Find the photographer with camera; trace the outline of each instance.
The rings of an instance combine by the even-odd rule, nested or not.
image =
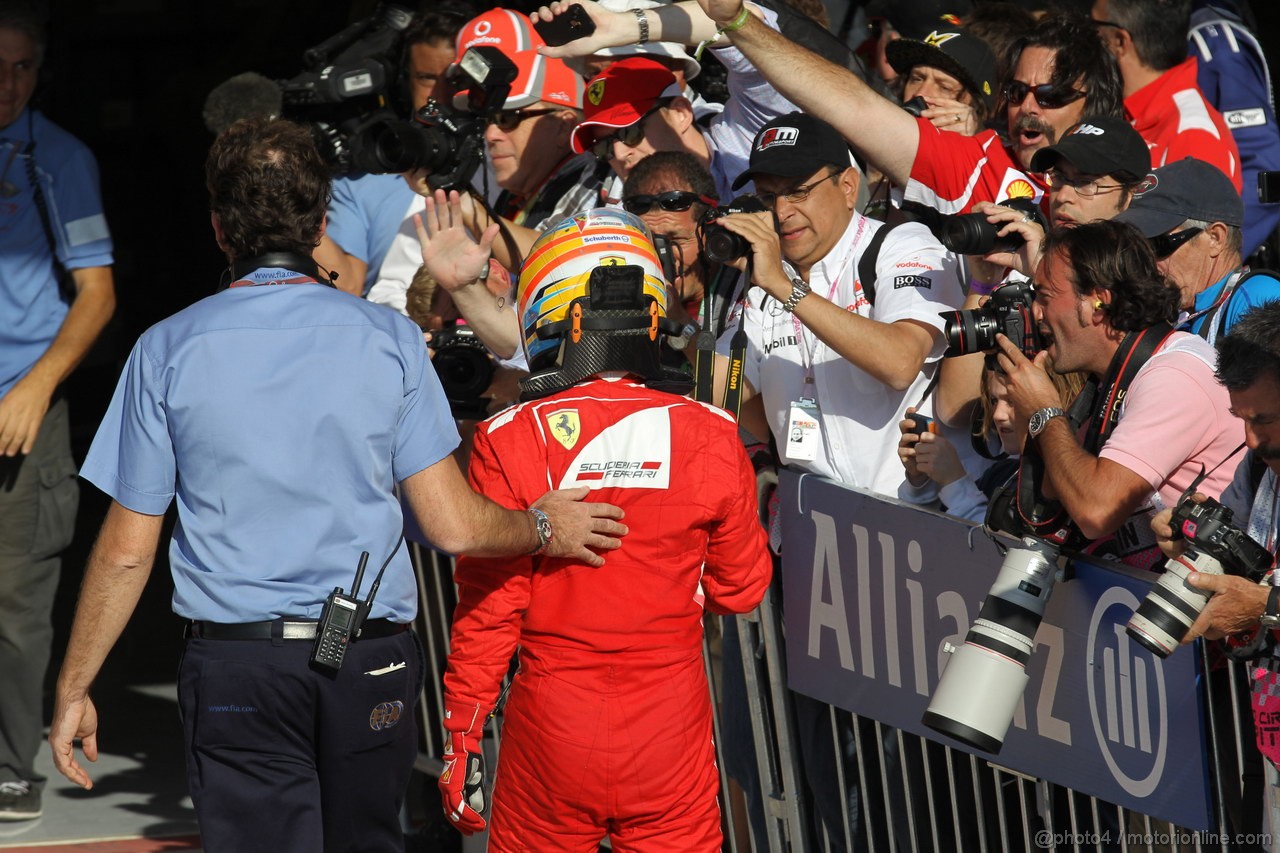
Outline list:
[[[458,438],[417,328],[404,317],[322,285],[310,253],[323,231],[331,177],[307,129],[286,120],[255,119],[236,122],[214,142],[206,166],[213,231],[234,278],[229,286],[148,329],[136,343],[81,473],[113,498],[89,560],[58,684],[50,741],[57,770],[85,789],[94,784],[73,753],[76,738],[89,761],[98,758],[98,716],[89,689],[147,585],[168,508],[176,499],[177,515],[169,556],[175,587],[174,610],[189,623],[178,683],[191,793],[206,850],[403,850],[400,810],[418,747],[414,714],[421,688],[423,650],[410,626],[419,608],[415,578],[404,543],[400,490],[432,543],[447,551],[506,557],[539,552],[599,567],[625,531],[618,506],[581,501],[586,489],[555,493],[505,509],[470,489],[452,457]],[[379,568],[362,602],[359,580],[370,557]]]
[[[1251,540],[1267,550],[1271,569],[1275,568],[1280,531],[1277,527],[1277,508],[1280,504],[1280,301],[1249,309],[1215,345],[1218,353],[1217,380],[1227,389],[1233,414],[1243,422],[1248,451],[1236,468],[1234,478],[1221,495],[1221,505],[1229,510]],[[1275,801],[1279,783],[1280,737],[1276,725],[1278,706],[1276,685],[1280,678],[1280,650],[1274,642],[1276,628],[1280,628],[1280,576],[1273,571],[1262,583],[1234,573],[1190,572],[1186,583],[1210,596],[1182,641],[1230,637],[1235,644],[1252,646],[1264,653],[1249,664],[1253,693],[1252,701],[1258,748],[1265,757],[1266,784],[1263,791],[1264,827],[1273,833],[1280,827],[1280,805]],[[1161,548],[1170,559],[1178,559],[1188,541],[1170,525],[1175,508],[1169,507],[1151,521]],[[1199,493],[1193,499],[1201,502],[1205,496]]]
[[[1198,159],[1186,158],[1156,169],[1141,185],[1128,209],[1116,218],[1131,225],[1148,238],[1157,256],[1159,269],[1181,292],[1179,329],[1190,331],[1212,343],[1250,308],[1280,298],[1280,278],[1266,270],[1251,271],[1242,261],[1244,204],[1228,178],[1217,168]]]
[[[1152,514],[1175,501],[1201,470],[1212,470],[1238,445],[1242,430],[1229,414],[1225,390],[1213,380],[1214,349],[1193,334],[1172,331],[1180,294],[1159,275],[1151,248],[1132,227],[1113,221],[1101,221],[1051,232],[1035,276],[1034,317],[1046,348],[1032,360],[1018,343],[1000,334],[998,363],[1008,376],[1010,399],[1019,422],[1029,425],[1028,449],[1043,463],[1042,495],[1056,501],[1093,550],[1141,567],[1150,567],[1159,555],[1147,524]],[[1085,371],[1091,379],[1068,415],[1045,368],[1051,358],[1055,372]],[[1204,483],[1206,492],[1216,496],[1226,486],[1230,475],[1219,467]]]

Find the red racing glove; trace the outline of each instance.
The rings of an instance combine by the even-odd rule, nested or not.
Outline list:
[[[484,785],[484,760],[481,745],[485,716],[479,704],[458,706],[446,705],[444,724],[446,734],[443,771],[438,782],[444,810],[451,823],[466,836],[486,829],[486,822],[482,815],[487,806]]]

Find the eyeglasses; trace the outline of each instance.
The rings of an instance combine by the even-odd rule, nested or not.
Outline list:
[[[828,175],[807,185],[798,186],[791,190],[781,193],[757,192],[757,198],[768,208],[773,208],[776,204],[778,198],[784,198],[788,203],[796,204],[805,201],[816,188],[823,183],[839,177],[843,174],[843,170],[828,174]]]
[[[1182,245],[1188,242],[1204,230],[1200,227],[1191,227],[1180,231],[1163,234],[1152,237],[1149,241],[1157,258],[1162,260],[1170,256]]]
[[[637,215],[647,214],[656,203],[663,211],[674,212],[688,211],[694,203],[700,201],[709,205],[714,204],[714,200],[705,197],[697,193],[685,191],[669,191],[654,195],[636,195],[622,200],[623,207],[627,212]]]
[[[1029,92],[1033,94],[1037,103],[1044,109],[1058,109],[1084,97],[1088,93],[1069,87],[1056,87],[1050,83],[1031,86],[1019,80],[1014,80],[1004,85],[1002,92],[1007,104],[1020,104]]]
[[[556,112],[557,108],[541,108],[529,110],[502,110],[495,113],[487,119],[488,123],[496,125],[503,132],[512,132],[523,122],[528,119]]]
[[[1057,170],[1050,170],[1044,174],[1045,183],[1052,189],[1072,188],[1079,197],[1090,198],[1125,188],[1123,184],[1115,184],[1107,185],[1098,183],[1102,178],[1081,178],[1071,179],[1062,172]]]
[[[598,138],[591,144],[591,151],[598,160],[606,161],[610,158],[615,140],[628,147],[635,147],[644,139],[644,124],[647,118],[659,110],[668,106],[672,99],[664,98],[656,102],[650,109],[634,122],[607,135]]]

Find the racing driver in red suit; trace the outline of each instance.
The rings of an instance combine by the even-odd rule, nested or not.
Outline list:
[[[602,568],[534,555],[516,560],[461,558],[455,576],[459,591],[445,686],[446,767],[439,781],[445,809],[455,827],[467,834],[484,829],[481,737],[516,649],[520,663],[506,703],[490,823],[489,851],[595,851],[606,834],[615,851],[720,851],[722,842],[710,699],[702,653],[703,612],[743,613],[756,607],[770,582],[771,568],[755,499],[755,478],[732,419],[724,412],[677,395],[689,386],[659,365],[667,290],[648,232],[637,218],[620,210],[595,210],[578,214],[545,231],[522,267],[517,299],[532,376],[522,382],[525,401],[478,426],[470,463],[472,486],[503,506],[526,508],[552,484],[600,490],[599,498],[623,507],[630,532]],[[478,246],[457,232],[457,204],[438,193],[425,212],[424,263],[437,280],[482,267],[493,232],[485,232]]]

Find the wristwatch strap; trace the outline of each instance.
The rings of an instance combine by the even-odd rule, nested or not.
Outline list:
[[[782,309],[788,313],[793,313],[798,304],[801,299],[810,293],[810,285],[801,278],[797,277],[791,280],[792,288],[791,292],[787,299],[782,303]]]

